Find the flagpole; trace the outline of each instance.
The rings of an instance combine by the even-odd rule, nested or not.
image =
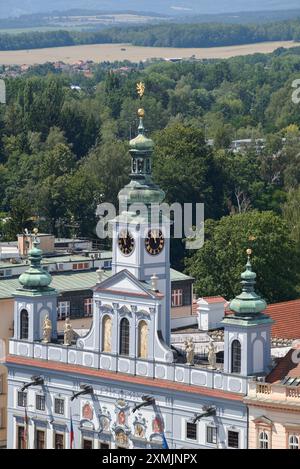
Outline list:
[[[24,421],[25,425],[24,426],[24,442],[25,448],[23,449],[29,449],[28,432],[28,421],[27,406],[25,406],[25,416]]]
[[[74,441],[74,431],[73,427],[72,412],[71,405],[70,407],[70,449],[73,449]]]

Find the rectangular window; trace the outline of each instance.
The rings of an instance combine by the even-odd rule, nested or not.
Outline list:
[[[27,405],[27,393],[25,392],[19,391],[18,394],[18,406],[21,407],[26,407]]]
[[[62,301],[58,302],[58,308],[57,319],[59,320],[63,320],[70,316],[70,301]]]
[[[82,443],[82,449],[93,449],[93,441],[90,439],[83,438]]]
[[[174,289],[176,290],[172,290],[172,307],[178,307],[183,305],[183,290],[181,289]]]
[[[195,440],[197,440],[197,425],[196,423],[186,422],[186,439]]]
[[[26,449],[25,438],[25,431],[24,426],[17,426],[17,449]]]
[[[214,426],[208,425],[207,428],[207,435],[206,437],[207,443],[212,444],[216,444],[217,442],[217,428]]]
[[[84,316],[87,317],[92,317],[93,315],[93,299],[91,298],[86,298],[88,299],[84,299]]]
[[[60,415],[64,415],[64,399],[56,398],[55,399],[54,405],[55,413]]]
[[[62,263],[58,263],[57,266],[57,270],[62,271],[64,270],[64,264]]]
[[[102,449],[109,449],[110,447],[108,443],[100,442],[100,444],[99,448]]]
[[[233,431],[228,431],[228,447],[231,448],[239,448],[239,432]]]
[[[55,433],[54,440],[54,449],[56,449],[60,450],[64,449],[64,434],[60,433]]]
[[[36,395],[36,410],[45,411],[45,396],[43,395]]]
[[[73,270],[82,270],[89,269],[90,264],[88,263],[90,262],[85,262],[87,263],[79,263],[73,264]]]
[[[45,431],[43,430],[36,430],[36,446],[35,444],[36,449],[45,449]]]

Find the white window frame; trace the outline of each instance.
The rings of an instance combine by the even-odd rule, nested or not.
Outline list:
[[[70,316],[71,305],[70,301],[58,301],[57,312],[57,319],[59,320],[63,320]]]
[[[28,403],[28,393],[20,390],[21,389],[17,390],[17,407],[22,408],[26,408]],[[26,396],[25,401],[26,401],[25,405],[19,405],[19,393],[22,393],[23,395],[23,399],[24,397],[25,396]],[[24,398],[23,401],[24,403]]]
[[[85,298],[84,301],[84,317],[93,317],[93,298]]]
[[[299,447],[300,439],[299,435],[295,434],[289,434],[288,439],[288,449],[298,449],[299,451]],[[297,441],[297,443],[292,441],[294,439],[298,440]]]
[[[56,415],[65,416],[66,408],[66,402],[64,398],[57,396],[55,396],[54,399],[53,406],[54,410],[54,414]],[[63,413],[60,413],[56,412],[56,400],[64,401],[63,402]]]
[[[207,423],[205,431],[206,431],[206,443],[210,445],[216,446],[218,442],[218,427],[215,425],[211,423]],[[209,442],[208,439],[208,428],[211,428],[215,433],[215,442]]]
[[[171,297],[172,303],[172,307],[179,307],[183,306],[183,289],[173,289],[172,292]]]
[[[44,412],[46,409],[46,398],[44,394],[40,393],[36,393],[35,396],[35,406],[36,410],[40,412]],[[44,409],[38,409],[37,406],[37,398],[40,397],[44,398]]]
[[[269,433],[264,430],[261,430],[259,433],[258,437],[259,449],[269,449],[270,447],[270,438]]]
[[[227,447],[231,449],[241,449],[241,444],[240,446],[241,440],[241,435],[240,431],[232,428],[228,428],[227,431]],[[238,445],[237,447],[229,446],[229,432],[233,432],[237,434],[238,434]]]
[[[44,434],[44,449],[47,449],[47,428],[43,427],[36,426],[34,430],[34,449],[37,449],[37,433],[39,432],[43,432]]]
[[[53,433],[53,449],[57,449],[55,447],[55,441],[56,435],[61,435],[63,438],[63,449],[66,449],[66,436],[65,432],[61,431],[54,430]]]
[[[189,420],[185,420],[185,440],[188,441],[193,442],[197,442],[198,440],[198,423],[192,424],[194,423]],[[195,440],[194,438],[189,438],[187,435],[187,424],[191,424],[195,425],[196,431],[196,436]]]

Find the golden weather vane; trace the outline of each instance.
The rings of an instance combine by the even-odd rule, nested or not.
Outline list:
[[[145,91],[145,84],[143,82],[139,82],[138,84],[137,82],[136,89],[137,93],[141,100],[144,95]]]

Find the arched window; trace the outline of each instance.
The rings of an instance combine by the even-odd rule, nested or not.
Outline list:
[[[231,372],[234,373],[240,373],[241,371],[241,345],[239,341],[238,340],[234,340],[232,343],[231,350]]]
[[[21,312],[20,317],[20,339],[28,339],[29,320],[29,318],[27,310],[23,309]]]
[[[123,355],[128,356],[129,354],[129,345],[130,331],[130,327],[129,322],[127,318],[123,318],[120,323],[120,345],[119,349],[120,355]]]
[[[103,317],[102,328],[102,351],[104,352],[111,353],[112,349],[111,345],[112,331],[112,320],[110,316],[106,315]]]
[[[289,438],[289,449],[299,449],[299,437],[295,435],[290,435]]]
[[[269,438],[268,434],[264,431],[262,431],[259,435],[259,449],[268,449],[269,447]]]
[[[147,359],[148,357],[148,325],[146,321],[141,321],[139,322],[138,331],[138,357],[143,359]]]

